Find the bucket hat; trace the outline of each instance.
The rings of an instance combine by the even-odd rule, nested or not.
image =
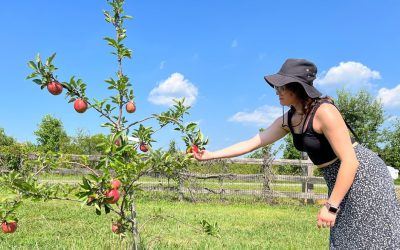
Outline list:
[[[310,98],[316,98],[321,96],[322,94],[313,86],[313,82],[316,78],[317,68],[315,64],[307,60],[303,59],[287,59],[277,74],[264,76],[264,78],[271,87],[277,86],[281,86],[285,85],[289,83],[296,82],[302,85],[305,91]]]

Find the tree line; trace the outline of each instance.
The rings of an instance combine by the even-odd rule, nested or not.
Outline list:
[[[400,170],[400,119],[392,119],[386,114],[380,101],[376,99],[366,90],[361,90],[354,94],[343,89],[336,92],[338,97],[334,99],[335,104],[341,112],[344,118],[353,129],[363,144],[370,149],[380,155],[386,164]],[[36,131],[33,132],[36,137],[36,143],[29,142],[23,143],[18,143],[13,137],[6,135],[4,129],[0,127],[0,154],[15,154],[9,157],[18,160],[18,156],[27,151],[32,152],[57,152],[67,154],[75,154],[98,155],[104,153],[104,149],[100,145],[107,141],[107,136],[102,133],[91,135],[84,129],[78,129],[75,136],[68,135],[61,120],[47,114],[40,122]],[[288,159],[299,159],[303,156],[293,147],[291,134],[284,138],[283,154],[283,158]],[[265,153],[271,154],[272,147],[270,146],[257,150],[248,156],[252,158],[262,158]]]

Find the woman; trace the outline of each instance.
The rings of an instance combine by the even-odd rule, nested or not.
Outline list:
[[[290,106],[290,110],[274,121],[268,128],[252,138],[215,152],[203,151],[193,154],[197,160],[206,160],[239,156],[276,141],[290,132],[293,136],[293,143],[298,150],[307,152],[313,163],[322,169],[328,188],[328,201],[319,211],[317,218],[317,227],[330,227],[330,249],[400,249],[400,212],[392,179],[385,164],[376,154],[359,144],[353,143],[345,123],[340,113],[329,97],[321,97],[321,93],[312,85],[316,77],[317,69],[313,63],[303,59],[287,59],[277,74],[265,76],[265,80],[275,89],[281,105]]]

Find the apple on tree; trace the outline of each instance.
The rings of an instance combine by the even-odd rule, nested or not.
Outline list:
[[[113,199],[108,199],[106,202],[110,204],[114,204],[119,200],[120,196],[120,194],[118,190],[116,189],[112,189],[106,192],[106,196],[107,198],[111,198]]]
[[[2,231],[5,233],[14,233],[16,231],[17,227],[17,222],[15,221],[8,221],[10,222],[4,221],[2,224]]]
[[[149,147],[145,142],[141,142],[139,147],[142,152],[147,152],[149,148]]]
[[[120,188],[121,184],[120,180],[116,179],[113,179],[111,182],[111,187],[112,189],[116,189],[118,190]]]
[[[136,110],[136,106],[134,102],[133,101],[129,101],[126,105],[126,107],[125,107],[127,112],[130,113],[134,113]]]
[[[79,113],[83,113],[87,110],[88,106],[87,102],[81,99],[77,99],[76,101],[75,99],[74,105],[74,109]]]
[[[58,95],[62,93],[63,87],[59,82],[56,81],[52,81],[48,83],[47,88],[50,93],[54,95]]]
[[[122,226],[121,223],[119,223],[113,222],[112,224],[112,228],[111,228],[113,233],[117,234],[121,233]]]

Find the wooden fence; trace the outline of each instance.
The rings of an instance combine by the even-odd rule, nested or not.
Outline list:
[[[312,176],[315,168],[312,162],[308,160],[267,159],[232,158],[224,160],[222,164],[232,164],[251,165],[259,165],[262,170],[260,174],[243,174],[221,173],[203,174],[197,173],[183,172],[179,173],[178,181],[172,185],[169,179],[158,174],[150,175],[153,179],[139,182],[143,190],[164,191],[168,190],[178,192],[181,198],[186,194],[194,195],[199,194],[217,194],[221,196],[242,195],[247,195],[267,197],[286,197],[302,199],[308,202],[327,198],[326,189],[321,192],[315,192],[316,185],[320,186],[324,186],[325,182],[323,178]],[[291,175],[277,175],[272,173],[272,167],[277,168],[285,166],[301,167],[302,171],[302,175],[293,176]],[[83,168],[74,168],[70,169],[64,168],[61,168],[50,171],[54,173],[65,175],[80,175],[90,173],[90,170]],[[98,156],[89,156],[88,160],[95,163],[98,159]],[[72,156],[71,160],[79,160],[80,156]],[[218,164],[222,161],[212,161],[207,164]],[[298,186],[298,190],[285,190]]]

